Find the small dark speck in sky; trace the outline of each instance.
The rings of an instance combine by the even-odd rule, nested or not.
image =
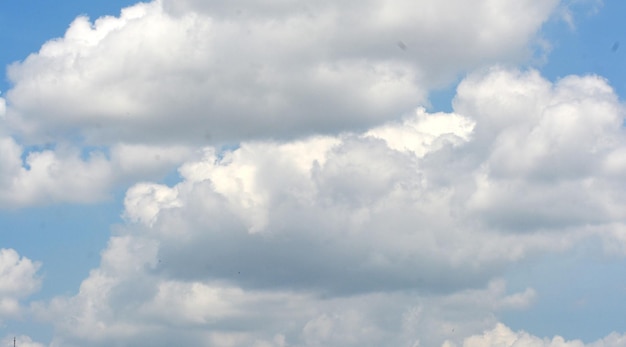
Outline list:
[[[616,52],[619,49],[620,43],[619,41],[615,41],[612,46],[611,48],[612,52]]]
[[[402,41],[398,41],[397,43],[398,47],[404,51],[406,51],[407,47],[405,43]]]

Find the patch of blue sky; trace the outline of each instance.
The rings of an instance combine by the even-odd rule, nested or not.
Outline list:
[[[48,341],[52,340],[54,333],[54,329],[51,325],[43,323],[33,319],[26,320],[10,320],[4,323],[0,331],[1,337],[10,336],[19,336],[26,333],[35,341]]]
[[[511,269],[506,277],[510,292],[522,291],[528,287],[534,288],[538,294],[536,300],[530,308],[526,310],[505,312],[499,317],[503,323],[515,330],[523,330],[540,337],[562,336],[566,339],[579,339],[589,343],[604,337],[613,332],[622,332],[626,322],[626,302],[623,298],[626,294],[626,260],[622,257],[612,257],[604,255],[602,247],[598,242],[589,242],[565,253],[546,255],[515,266]]]
[[[33,298],[44,298],[52,295],[63,294],[77,290],[82,279],[86,277],[90,269],[97,267],[100,260],[100,253],[110,236],[111,223],[121,223],[122,196],[107,202],[89,205],[71,204],[58,204],[47,206],[32,207],[15,210],[0,210],[0,244],[2,248],[12,248],[34,261],[43,262],[40,272],[45,278],[41,292],[34,294]]]
[[[620,97],[626,96],[626,32],[623,21],[626,10],[626,1],[606,1],[598,12],[589,13],[589,9],[587,8],[578,13],[574,13],[574,27],[566,25],[561,21],[551,21],[546,24],[543,30],[543,36],[552,44],[552,50],[545,65],[541,67],[542,74],[553,81],[571,74],[581,75],[596,74],[607,79]]]
[[[457,82],[444,88],[437,89],[430,92],[428,97],[429,105],[426,105],[426,109],[430,112],[444,112],[448,113],[453,112],[452,101],[456,93]]]
[[[167,173],[165,175],[161,181],[160,179],[160,183],[168,186],[172,187],[181,182],[183,179],[179,172],[178,168],[171,170]]]
[[[75,295],[82,280],[88,276],[90,270],[97,268],[100,262],[100,254],[111,234],[110,230],[112,223],[121,223],[120,212],[122,208],[123,195],[118,192],[112,201],[93,205],[65,204],[27,208],[16,210],[0,210],[0,247],[16,249],[21,255],[42,264],[38,274],[43,279],[41,290],[30,296],[29,301],[46,301],[58,295]],[[36,341],[50,341],[53,334],[52,325],[39,323],[30,317],[23,320],[7,320],[0,329],[0,335],[4,336],[8,334],[20,335],[26,332]]]

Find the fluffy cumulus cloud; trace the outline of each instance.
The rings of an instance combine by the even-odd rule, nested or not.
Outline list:
[[[7,124],[31,142],[52,141],[71,135],[93,144],[110,144],[122,139],[127,142],[157,142],[212,143],[264,137],[287,138],[320,132],[331,133],[353,129],[363,129],[410,112],[415,106],[425,102],[429,90],[451,81],[460,72],[497,61],[518,62],[527,60],[532,53],[538,30],[558,5],[558,1],[529,0],[510,2],[448,0],[444,1],[318,1],[313,3],[245,0],[230,2],[158,0],[125,8],[119,17],[104,17],[91,22],[85,17],[76,18],[62,38],[49,41],[36,53],[10,67],[7,74],[14,86],[7,93]]]
[[[92,22],[81,16],[70,25],[64,36],[45,43],[39,51],[8,67],[8,77],[13,86],[0,99],[0,154],[0,206],[23,206],[61,202],[84,203],[105,200],[114,187],[139,180],[154,180],[191,157],[190,145],[236,144],[245,139],[292,139],[311,134],[335,134],[348,130],[363,130],[412,112],[418,105],[427,103],[428,92],[453,80],[461,72],[498,61],[515,62],[527,61],[537,45],[539,27],[557,10],[558,1],[525,0],[513,3],[482,1],[470,5],[458,0],[410,2],[402,0],[299,3],[245,0],[221,4],[217,2],[157,0],[124,8],[118,17],[101,17]],[[89,150],[76,144],[89,144]]]
[[[113,188],[117,185],[133,182],[138,179],[157,179],[163,176],[194,153],[190,148],[181,146],[153,146],[119,143],[105,151],[100,149],[84,150],[72,145],[62,144],[42,149],[37,148],[29,149],[19,144],[11,137],[0,136],[0,208],[16,208],[33,205],[63,202],[80,203],[92,203],[108,199]]]
[[[486,66],[529,61],[541,26],[559,6],[558,0],[488,1],[351,1],[333,2],[157,0],[125,8],[119,17],[76,18],[62,38],[49,41],[36,53],[8,68],[12,87],[0,101],[0,206],[23,206],[45,202],[95,202],[106,198],[114,186],[129,185],[124,201],[124,224],[115,227],[99,264],[81,284],[77,293],[31,304],[32,314],[56,328],[51,346],[291,346],[585,346],[582,342],[540,338],[512,330],[497,322],[500,311],[528,309],[539,294],[533,287],[509,289],[504,278],[509,267],[541,254],[565,251],[585,239],[600,238],[611,253],[626,254],[625,200],[626,139],[623,126],[625,109],[605,79],[595,76],[570,76],[550,83],[536,71]],[[9,249],[0,251],[0,319],[20,315],[20,300],[38,289],[37,265]],[[451,113],[432,113],[423,108],[429,92],[470,71],[458,86]],[[624,336],[613,334],[589,346],[624,346]],[[181,180],[171,185],[157,182],[176,166]],[[40,346],[23,336],[22,345]]]
[[[40,285],[40,279],[37,274],[40,264],[25,257],[21,257],[14,249],[3,249],[0,249],[0,322],[5,319],[18,317],[22,312],[22,308],[20,304],[20,300],[25,298],[39,289]]]
[[[621,347],[626,346],[626,335],[622,335],[615,333],[610,334],[604,338],[592,343],[586,344],[579,340],[566,341],[563,337],[557,336],[550,339],[537,337],[522,331],[516,333],[501,323],[495,326],[492,330],[485,331],[482,335],[477,335],[466,338],[462,344],[462,347]],[[456,346],[454,343],[446,342],[443,347],[452,347]]]
[[[424,345],[503,346],[579,346],[557,338],[548,341],[512,331],[498,324],[498,311],[526,309],[539,294],[532,287],[510,292],[501,278],[507,266],[546,252],[558,252],[597,235],[624,250],[623,202],[626,138],[622,126],[626,111],[606,81],[596,76],[569,76],[551,84],[534,71],[491,68],[469,75],[458,87],[453,113],[429,113],[420,108],[402,121],[389,122],[363,131],[285,141],[248,141],[229,151],[205,147],[202,157],[189,160],[178,169],[182,180],[171,186],[147,182],[136,184],[126,193],[124,214],[127,224],[117,227],[98,268],[93,270],[75,296],[58,298],[32,306],[39,317],[56,325],[55,346],[105,346],[120,340],[136,346],[162,346],[180,343],[202,346],[302,346]],[[620,346],[621,336],[610,335],[596,346]],[[485,330],[485,335],[465,338]]]
[[[110,187],[110,180],[111,174],[109,164],[102,153],[94,153],[85,159],[81,157],[79,150],[75,148],[60,148],[28,152],[11,137],[0,138],[0,194],[0,206],[7,207],[19,207],[27,205],[62,201],[71,202],[87,202],[103,199],[108,192],[106,188]]]
[[[481,215],[487,223],[495,227],[507,229],[532,230],[538,228],[560,228],[579,225],[597,225],[621,220],[624,211],[614,206],[622,206],[622,198],[616,192],[624,189],[617,177],[623,173],[621,154],[624,148],[623,107],[605,80],[595,76],[580,77],[574,76],[566,77],[553,85],[542,79],[536,72],[524,73],[505,71],[496,71],[490,74],[470,77],[459,86],[459,94],[455,101],[455,109],[459,112],[477,117],[475,149],[489,147],[483,158],[480,169],[476,171],[475,182],[478,188],[468,202],[472,211]]]

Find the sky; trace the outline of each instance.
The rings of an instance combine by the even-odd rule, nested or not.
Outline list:
[[[464,347],[626,347],[626,128],[626,28],[623,23],[626,3],[613,0],[568,0],[478,1],[451,0],[269,1],[245,0],[70,1],[10,0],[0,3],[0,171],[0,346],[44,347],[157,346],[276,347],[425,346]]]

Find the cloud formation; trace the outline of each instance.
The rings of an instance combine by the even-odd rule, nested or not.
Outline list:
[[[209,144],[264,138],[292,138],[302,135],[364,129],[411,112],[417,105],[425,103],[429,89],[446,85],[463,71],[495,62],[518,62],[527,60],[540,27],[550,16],[559,1],[524,0],[513,3],[474,2],[470,4],[459,0],[407,2],[403,0],[294,3],[279,1],[237,1],[226,5],[210,2],[164,0],[138,4],[124,9],[119,17],[102,17],[93,22],[81,16],[71,24],[64,37],[46,42],[38,52],[9,67],[8,74],[13,86],[7,93],[8,107],[7,122],[15,131],[34,143],[54,141],[71,136],[99,145],[118,142]],[[404,50],[397,47],[399,39],[406,46]]]
[[[486,331],[481,335],[477,335],[466,338],[461,346],[466,347],[621,347],[626,346],[626,336],[615,333],[612,333],[602,339],[592,343],[586,344],[579,340],[566,341],[562,336],[556,336],[550,339],[534,336],[523,331],[515,332],[499,322],[492,330]],[[451,347],[456,346],[452,343],[446,343],[443,347]]]
[[[15,318],[22,314],[22,308],[20,304],[20,300],[39,290],[41,280],[37,274],[37,272],[41,264],[33,261],[25,257],[21,257],[15,250],[2,248],[0,251],[0,322],[8,318]]]
[[[116,226],[98,265],[82,283],[77,293],[31,304],[32,313],[56,328],[51,346],[105,347],[115,344],[138,346],[402,346],[585,346],[580,341],[548,340],[511,330],[498,322],[498,312],[528,309],[541,294],[531,287],[509,290],[504,278],[507,268],[546,253],[563,252],[594,237],[604,241],[608,251],[626,254],[626,239],[623,176],[626,172],[625,109],[607,81],[597,76],[569,76],[551,83],[533,69],[519,70],[503,66],[529,60],[541,26],[554,12],[560,2],[533,0],[510,2],[446,0],[432,1],[319,1],[309,4],[280,1],[230,1],[160,0],[125,8],[119,17],[77,18],[63,37],[47,42],[40,51],[8,68],[12,87],[0,102],[4,133],[0,134],[0,207],[18,207],[47,202],[89,203],[104,200],[115,186],[130,185],[124,200],[124,225]],[[38,288],[38,265],[9,249],[0,251],[0,318],[18,316],[21,300]],[[428,92],[471,70],[458,86],[451,113],[426,112]],[[590,346],[623,346],[623,337],[614,333]],[[159,184],[160,177],[179,166],[180,182]],[[39,345],[24,337],[23,344]]]
[[[537,47],[538,30],[557,8],[558,1],[525,0],[514,4],[493,4],[487,0],[469,5],[460,0],[407,2],[403,0],[332,3],[325,1],[305,5],[282,2],[239,1],[226,4],[166,0],[138,4],[123,9],[118,17],[76,18],[63,37],[48,41],[35,53],[7,68],[12,87],[0,100],[0,113],[4,127],[0,135],[3,148],[0,207],[19,207],[60,202],[91,203],[107,199],[114,188],[132,182],[154,180],[191,157],[191,145],[236,144],[245,139],[295,139],[316,134],[335,135],[343,131],[362,131],[411,113],[419,105],[426,104],[429,91],[446,85],[467,70],[497,62],[525,62]]]
[[[185,337],[187,344],[219,346],[353,346],[394,340],[393,345],[438,345],[449,339],[454,342],[497,324],[496,312],[528,308],[538,294],[532,287],[510,294],[501,278],[507,267],[545,253],[564,251],[581,241],[598,236],[618,245],[623,216],[621,195],[624,164],[623,107],[605,80],[595,76],[570,76],[551,84],[534,70],[522,71],[496,67],[471,74],[459,85],[452,113],[427,113],[423,108],[401,121],[391,122],[363,131],[283,142],[269,141],[243,142],[238,148],[222,151],[207,146],[202,157],[188,161],[179,168],[181,182],[170,186],[147,182],[136,184],[126,194],[124,215],[128,223],[118,227],[102,257],[102,263],[82,284],[78,294],[35,305],[35,312],[57,326],[57,345],[104,346],[116,339],[140,346],[169,345],[182,329],[199,329]]]
[[[111,173],[108,161],[102,153],[94,153],[84,160],[77,148],[58,148],[54,150],[43,150],[26,153],[23,147],[10,137],[0,138],[0,206],[13,208],[40,203],[63,202],[87,202],[101,200],[108,194],[107,190],[110,186]]]

